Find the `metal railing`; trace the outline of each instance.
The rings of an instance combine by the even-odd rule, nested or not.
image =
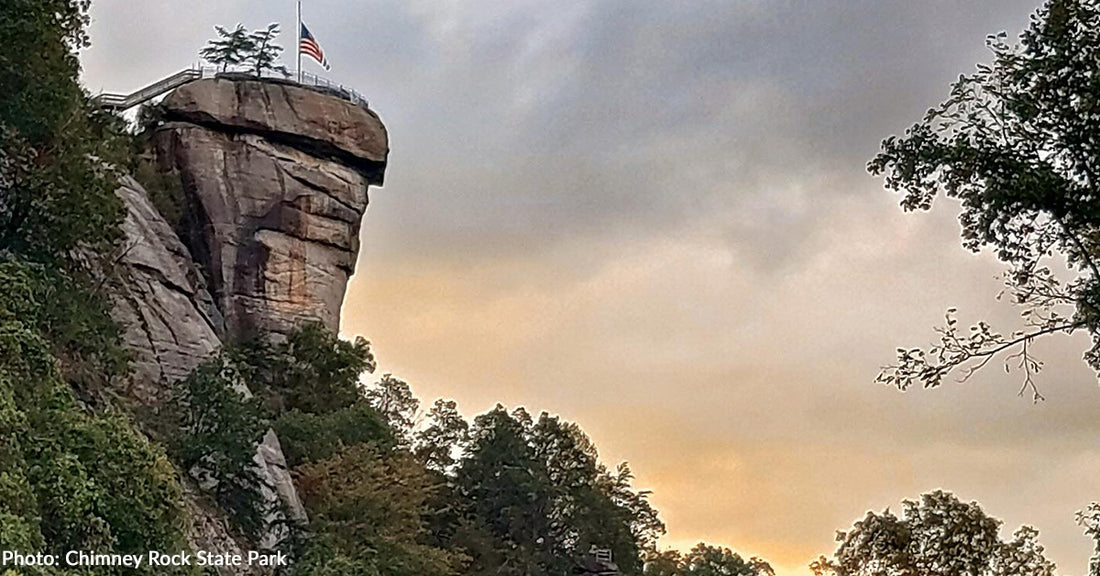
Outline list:
[[[109,93],[102,93],[92,98],[93,103],[102,107],[123,111],[146,102],[190,82],[207,78],[262,78],[311,89],[340,98],[365,108],[369,108],[368,101],[360,93],[353,89],[323,77],[303,71],[300,75],[301,81],[298,81],[298,73],[285,75],[279,72],[266,70],[258,76],[253,73],[234,70],[223,71],[212,67],[193,66],[154,83],[128,95]]]
[[[202,78],[202,73],[194,69],[186,69],[156,82],[129,95],[106,93],[100,94],[93,98],[93,103],[102,107],[120,110],[125,110],[141,104],[169,91],[195,80]]]
[[[320,76],[303,71],[301,74],[301,81],[298,83],[304,86],[323,89],[353,103],[361,106],[365,108],[369,108],[368,101],[360,93],[353,89]]]

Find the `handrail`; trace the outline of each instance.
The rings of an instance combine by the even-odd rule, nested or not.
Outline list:
[[[156,82],[129,95],[106,93],[98,95],[93,98],[93,102],[103,107],[124,110],[143,103],[171,90],[202,77],[201,72],[193,69],[186,69]]]
[[[122,111],[144,103],[182,85],[201,79],[240,75],[256,77],[256,74],[231,71],[223,72],[211,67],[193,66],[156,82],[128,95],[112,93],[102,93],[92,98],[92,102],[99,106]],[[320,91],[348,101],[365,108],[369,108],[368,101],[357,91],[323,77],[304,71],[300,73],[300,81],[274,71],[264,71],[258,77],[277,80],[286,83]]]

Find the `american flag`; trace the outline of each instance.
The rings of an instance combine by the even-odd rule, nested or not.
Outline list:
[[[330,70],[330,66],[321,47],[304,23],[302,23],[300,37],[299,52],[311,57],[323,66],[326,70]]]

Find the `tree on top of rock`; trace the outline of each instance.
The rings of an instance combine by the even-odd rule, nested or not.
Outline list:
[[[266,71],[276,72],[285,77],[290,75],[285,66],[275,63],[284,49],[273,42],[279,31],[279,25],[273,22],[265,29],[253,31],[249,36],[250,44],[250,49],[246,51],[245,61],[256,76],[260,76]]]
[[[214,26],[219,37],[211,40],[200,52],[201,57],[208,62],[220,68],[220,72],[226,72],[233,68],[244,68],[256,76],[262,76],[264,72],[277,72],[285,77],[290,75],[287,68],[276,62],[284,49],[274,42],[280,31],[278,23],[272,23],[265,28],[249,32],[243,25],[239,24],[231,31],[221,26]]]
[[[241,24],[237,24],[236,28],[230,31],[220,26],[214,26],[219,38],[210,40],[204,48],[200,50],[200,55],[208,62],[220,68],[222,72],[226,72],[230,66],[239,66],[244,62],[253,49],[254,38]]]

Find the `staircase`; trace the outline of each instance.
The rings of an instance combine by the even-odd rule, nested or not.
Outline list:
[[[203,70],[190,68],[181,71],[128,95],[108,93],[99,94],[92,99],[93,103],[101,107],[122,111],[144,103],[154,98],[185,84],[203,78]]]

